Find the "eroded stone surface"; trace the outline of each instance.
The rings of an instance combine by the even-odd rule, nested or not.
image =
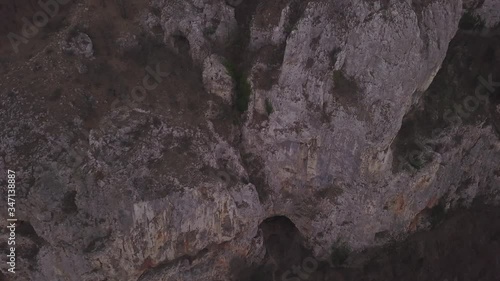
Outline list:
[[[222,64],[224,63],[222,58],[216,55],[212,55],[206,59],[203,65],[203,81],[205,89],[208,93],[216,95],[223,99],[226,104],[232,104],[233,99],[233,95],[234,83],[233,79],[229,74],[227,68]]]
[[[93,53],[93,46],[92,41],[88,35],[82,32],[77,32],[74,34],[70,34],[68,41],[63,43],[62,46],[63,51],[76,55],[81,56],[88,58],[92,57]]]

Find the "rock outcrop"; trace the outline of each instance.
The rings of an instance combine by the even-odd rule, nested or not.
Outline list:
[[[63,51],[73,55],[81,56],[87,58],[91,58],[93,55],[93,46],[92,41],[87,34],[81,32],[75,31],[74,34],[69,34],[69,39],[65,42],[63,42],[62,47]]]
[[[223,59],[215,55],[213,55],[205,59],[203,66],[203,74],[202,72],[204,87],[208,93],[213,94],[220,97],[227,104],[231,105],[233,100],[233,96],[234,82],[227,69],[224,65]]]

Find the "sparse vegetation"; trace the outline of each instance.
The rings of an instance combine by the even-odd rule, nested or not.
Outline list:
[[[419,170],[423,167],[426,162],[423,155],[424,153],[423,151],[419,150],[414,150],[409,154],[408,159],[409,164],[416,169]]]
[[[334,70],[333,73],[333,80],[336,85],[345,82],[347,80],[345,76],[344,75],[341,70]]]
[[[233,79],[235,82],[235,89],[236,97],[235,104],[236,108],[240,113],[244,113],[248,108],[248,104],[250,99],[251,93],[251,87],[246,76],[242,72],[238,70],[235,64],[229,61],[225,61],[224,64],[228,73]]]
[[[479,16],[478,15],[474,15],[471,11],[467,11],[462,17],[459,23],[459,28],[465,30],[472,30],[479,31],[483,29],[485,25],[485,21]]]
[[[209,26],[211,27],[207,27],[203,29],[203,35],[207,37],[209,37],[216,33],[217,28],[213,26]]]
[[[266,98],[265,101],[265,108],[268,115],[271,115],[269,114],[273,113],[274,110],[272,105],[269,99]]]
[[[231,121],[233,125],[237,126],[237,125],[241,124],[241,120],[242,116],[232,108],[229,106],[222,106],[222,107],[218,115],[218,119],[223,120],[227,120]]]
[[[340,266],[343,265],[348,258],[351,252],[351,250],[349,246],[348,246],[346,242],[343,242],[339,239],[332,245],[331,250],[331,254],[330,256],[332,264],[336,266]]]

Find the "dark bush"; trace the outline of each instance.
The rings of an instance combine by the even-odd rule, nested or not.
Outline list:
[[[236,108],[240,113],[244,113],[248,108],[248,104],[250,99],[251,93],[251,87],[248,81],[246,76],[240,71],[239,71],[234,63],[225,60],[224,65],[227,70],[229,75],[232,77],[235,82],[235,89],[236,97],[235,104]]]

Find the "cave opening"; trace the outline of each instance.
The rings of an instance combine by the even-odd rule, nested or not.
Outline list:
[[[303,245],[304,238],[293,222],[287,216],[275,216],[265,219],[259,226],[262,232],[267,255],[278,267],[286,266],[292,264],[300,262],[301,258],[305,253],[305,249]]]
[[[293,276],[293,267],[301,264],[305,258],[311,255],[309,250],[304,245],[304,238],[294,223],[287,216],[275,216],[265,219],[259,226],[259,230],[263,238],[263,242],[266,254],[260,265],[249,268],[243,279],[239,280],[257,281],[267,281],[282,280],[283,275]]]

